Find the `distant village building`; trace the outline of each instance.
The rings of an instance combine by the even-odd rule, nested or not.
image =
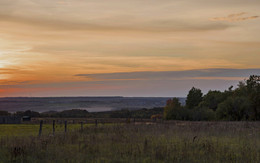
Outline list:
[[[27,121],[25,122],[31,121],[31,117],[29,116],[23,116],[22,119],[23,122]]]
[[[21,118],[20,117],[12,116],[0,116],[0,124],[20,124],[21,122]]]

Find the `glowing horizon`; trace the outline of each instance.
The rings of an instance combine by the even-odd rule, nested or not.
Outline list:
[[[199,0],[171,1],[167,0],[157,1],[153,0],[149,1],[139,0],[128,1],[124,0],[113,0],[109,1],[101,0],[91,1],[73,0],[20,0],[8,1],[0,0],[0,96],[55,96],[110,95],[139,96],[184,96],[189,86],[196,85],[201,86],[204,91],[211,89],[223,89],[252,73],[260,73],[260,35],[259,31],[260,25],[259,17],[260,1],[256,0],[245,1],[241,0],[215,0],[211,1]],[[211,70],[218,69],[236,73],[225,77],[215,72],[215,76],[186,76],[177,80],[178,76],[174,73],[168,79],[164,76],[160,81],[151,76],[165,74],[164,72],[183,72],[199,70]],[[130,73],[132,77],[123,80],[99,79],[94,78],[106,73],[108,77],[120,73]],[[141,80],[140,73],[145,76],[145,80]],[[151,72],[150,76],[145,73],[141,72]],[[220,85],[214,87],[215,83]],[[168,87],[172,87],[169,91]]]

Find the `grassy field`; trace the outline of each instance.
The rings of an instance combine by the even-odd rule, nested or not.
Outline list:
[[[84,131],[79,131],[80,125],[69,125],[69,132],[63,133],[63,126],[59,126],[58,132],[55,136],[51,135],[51,125],[47,125],[42,129],[46,133],[39,138],[37,135],[39,125],[0,125],[0,131],[1,135],[0,142],[0,162],[242,162],[260,162],[260,122],[192,122],[172,121],[172,122],[153,124],[126,124],[100,125],[96,127],[92,125],[85,126]]]
[[[0,138],[3,137],[9,137],[34,136],[38,136],[39,132],[39,124],[0,124]],[[53,133],[52,126],[52,124],[43,124],[42,131],[42,135],[49,135]],[[67,130],[70,131],[77,130],[81,128],[80,125],[81,124],[69,124]],[[55,131],[59,133],[64,131],[64,124],[59,124],[55,125]]]

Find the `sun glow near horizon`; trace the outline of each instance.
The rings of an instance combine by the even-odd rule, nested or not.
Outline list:
[[[64,1],[56,0],[8,1],[0,0],[0,89],[2,89],[0,96],[39,96],[45,88],[45,95],[118,95],[149,95],[153,96],[153,92],[146,91],[156,86],[161,88],[159,95],[172,95],[161,86],[156,83],[152,84],[154,79],[147,80],[145,85],[142,81],[137,82],[140,77],[134,76],[130,79],[120,83],[109,81],[96,81],[96,79],[79,76],[76,74],[99,74],[126,73],[139,74],[134,72],[182,71],[204,69],[258,69],[260,58],[259,10],[260,2],[256,0],[250,0],[246,2],[239,0],[216,0],[209,2],[205,0],[170,1],[166,0],[161,1],[127,0],[116,0],[108,1],[102,0],[94,1],[68,0]],[[245,77],[249,72],[236,76],[222,76],[216,73],[216,77],[198,76],[192,76],[187,78],[191,83],[195,80],[212,81],[219,79],[229,81]],[[174,87],[180,87],[184,91],[180,91],[183,95],[186,90],[182,88],[182,83]],[[136,93],[130,91],[136,88]],[[171,86],[170,82],[165,84]],[[139,85],[142,85],[142,90]]]

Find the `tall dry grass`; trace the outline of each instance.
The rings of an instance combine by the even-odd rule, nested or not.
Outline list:
[[[96,126],[86,126],[83,131],[76,131],[65,133],[61,133],[54,136],[30,137],[3,137],[0,141],[0,162],[244,162],[260,162],[260,122],[192,122],[172,121],[172,122],[153,124],[120,124]]]

